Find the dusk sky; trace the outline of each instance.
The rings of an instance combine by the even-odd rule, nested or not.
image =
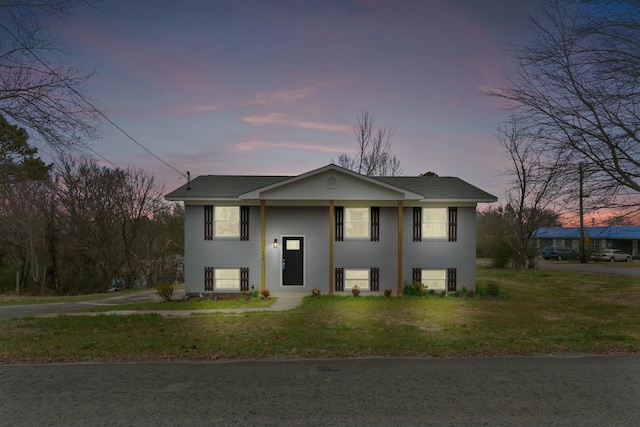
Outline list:
[[[461,0],[385,1],[381,0],[287,1],[106,0],[96,9],[84,8],[62,24],[61,32],[74,64],[97,72],[88,84],[89,94],[99,109],[136,140],[181,172],[190,171],[192,177],[209,174],[293,175],[324,166],[344,152],[351,154],[356,145],[352,127],[363,107],[376,115],[376,125],[395,128],[392,146],[407,176],[432,171],[442,176],[457,176],[503,199],[506,178],[500,175],[506,164],[505,155],[495,138],[496,125],[508,117],[499,100],[482,94],[482,88],[505,86],[512,59],[509,48],[531,37],[525,12],[537,14],[540,0]],[[106,122],[101,127],[102,137],[92,148],[117,165],[139,167],[156,176],[167,192],[185,183],[178,173],[162,164]]]

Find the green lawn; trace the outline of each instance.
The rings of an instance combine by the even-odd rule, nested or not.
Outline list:
[[[558,354],[639,352],[640,345],[640,284],[637,278],[543,271],[506,271],[478,268],[478,284],[485,289],[489,280],[500,284],[501,296],[476,298],[436,297],[419,298],[327,296],[306,298],[298,309],[285,312],[255,312],[240,314],[200,314],[185,318],[164,318],[158,315],[99,316],[63,316],[56,318],[0,321],[0,363],[129,360],[200,360],[246,358],[350,357],[363,356],[467,356],[523,354]]]

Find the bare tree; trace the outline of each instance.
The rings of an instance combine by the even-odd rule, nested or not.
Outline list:
[[[391,138],[395,132],[391,127],[375,128],[375,115],[367,109],[363,109],[357,119],[357,123],[353,125],[354,134],[356,138],[357,146],[355,156],[350,156],[345,153],[341,154],[338,158],[338,165],[345,168],[367,176],[396,176],[402,173],[400,162],[391,150]]]
[[[497,137],[510,162],[505,174],[511,178],[510,186],[505,195],[506,203],[504,207],[505,215],[504,232],[507,236],[505,243],[511,246],[515,257],[514,262],[517,267],[534,266],[535,255],[532,251],[532,242],[534,233],[539,227],[548,225],[549,212],[557,213],[558,200],[563,194],[557,190],[565,185],[567,179],[566,170],[572,167],[571,159],[562,151],[549,150],[545,148],[544,141],[539,139],[539,135],[522,118],[512,117],[509,122],[498,128]]]
[[[0,1],[0,112],[16,123],[26,128],[48,144],[54,147],[67,147],[83,143],[96,136],[96,128],[99,115],[82,93],[83,86],[91,74],[82,72],[63,61],[64,53],[61,45],[56,38],[45,29],[44,24],[57,21],[67,16],[80,4],[87,4],[82,0],[59,0],[15,1]]]
[[[518,112],[535,122],[546,149],[571,157],[574,165],[583,164],[586,170],[585,189],[601,207],[621,206],[638,208],[640,188],[640,5],[635,1],[615,0],[602,2],[575,0],[546,0],[541,18],[530,17],[534,32],[533,42],[515,49],[515,72],[508,88],[490,90],[488,93],[511,101]]]

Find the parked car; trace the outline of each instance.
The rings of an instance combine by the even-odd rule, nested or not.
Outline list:
[[[631,255],[621,250],[617,249],[606,249],[601,251],[595,252],[591,255],[591,258],[597,260],[601,260],[613,262],[618,261],[623,261],[630,262],[632,259]]]
[[[545,260],[554,259],[559,260],[571,258],[575,258],[578,255],[576,251],[569,247],[563,246],[550,246],[543,248],[542,256]]]

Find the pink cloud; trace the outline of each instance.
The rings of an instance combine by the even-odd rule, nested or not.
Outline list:
[[[315,87],[310,86],[298,89],[289,89],[258,93],[251,99],[245,102],[244,105],[269,105],[277,103],[288,103],[295,102],[308,97],[315,91]]]
[[[235,149],[242,151],[250,151],[268,149],[281,149],[285,148],[290,149],[321,152],[324,153],[339,153],[345,150],[341,147],[333,147],[324,145],[312,144],[311,145],[298,142],[273,142],[257,140],[248,140],[246,141],[235,145]]]
[[[282,125],[286,125],[298,128],[308,129],[332,132],[351,132],[351,126],[306,121],[295,119],[284,114],[274,113],[266,113],[268,114],[247,116],[242,117],[242,120],[254,126]]]

